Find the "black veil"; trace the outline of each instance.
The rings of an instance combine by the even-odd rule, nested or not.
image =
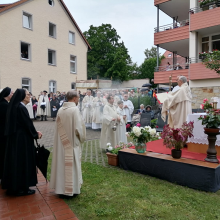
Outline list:
[[[9,104],[6,117],[6,122],[5,135],[7,136],[16,132],[16,127],[17,113],[17,109],[21,101],[23,101],[26,95],[26,91],[23,89],[17,89],[13,96],[12,97]]]
[[[2,99],[10,95],[11,91],[11,88],[7,87],[6,87],[1,91],[0,96],[0,101],[2,101]]]

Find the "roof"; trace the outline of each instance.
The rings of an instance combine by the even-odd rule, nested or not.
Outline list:
[[[87,45],[88,45],[88,48],[91,49],[91,47],[83,34],[75,20],[71,14],[67,7],[63,1],[64,0],[60,0],[61,3],[68,14],[70,18],[76,27],[82,37]],[[0,4],[0,13],[1,13],[17,6],[29,1],[30,0],[21,0],[16,2],[15,2],[11,4]]]

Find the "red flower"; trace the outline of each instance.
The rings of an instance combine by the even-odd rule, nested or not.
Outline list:
[[[208,99],[206,97],[203,101],[203,103],[209,102],[208,101]]]
[[[158,128],[160,127],[156,125],[156,128]]]
[[[142,125],[139,123],[135,126],[140,127]]]
[[[126,128],[130,128],[130,124],[128,124],[127,123]]]

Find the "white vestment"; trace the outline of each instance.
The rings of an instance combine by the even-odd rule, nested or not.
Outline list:
[[[93,116],[92,125],[92,129],[100,129],[102,126],[102,120],[103,112],[104,102],[103,98],[99,97],[101,98],[95,97],[93,100]]]
[[[116,108],[117,110],[118,105],[118,101],[120,101],[120,98],[119,97],[115,95],[114,98],[114,103],[113,104]]]
[[[30,101],[26,106],[27,109],[30,117],[32,119],[34,119],[33,109],[32,105],[32,101],[30,98]]]
[[[124,109],[122,109],[118,107],[117,110],[117,112],[120,117],[121,121],[120,121],[118,126],[119,138],[119,142],[123,142],[123,143],[127,144],[126,128],[126,122],[127,124],[126,118],[124,121],[123,117],[125,114],[125,113]]]
[[[51,174],[50,183],[50,188],[55,190],[55,194],[63,194],[71,196],[74,194],[80,194],[80,189],[83,182],[82,178],[81,163],[81,145],[84,141],[86,137],[86,131],[83,119],[77,106],[72,102],[65,102],[59,110],[57,114],[57,118],[56,122],[54,140],[52,160]],[[61,122],[67,136],[67,139],[63,141],[60,136],[60,128],[59,121]],[[67,194],[66,191],[66,182],[72,182],[72,187],[67,188],[73,193]],[[70,143],[70,149],[65,148],[63,144],[68,142]],[[66,159],[71,158],[73,159],[68,163],[73,165],[69,168]],[[66,150],[70,150],[72,155],[66,155]],[[73,173],[68,174],[70,169]]]
[[[118,136],[119,134],[118,129],[118,125],[117,119],[119,116],[115,107],[115,106],[108,103],[108,104],[105,105],[103,111],[103,115],[102,126],[100,144],[101,144],[101,148],[106,149],[107,147],[107,143],[111,143],[112,147],[115,147],[118,143],[119,145],[119,140]],[[112,128],[115,123],[117,123],[116,125],[117,129],[116,131],[113,131]],[[116,121],[112,121],[112,119],[116,119]]]
[[[187,83],[183,83],[185,84],[182,84],[179,90],[173,93],[169,92],[166,100],[164,101],[162,109],[162,117],[164,121],[166,120],[166,116],[168,113],[168,123],[171,128],[181,128],[183,124],[183,123],[187,121],[187,116],[192,113],[192,103],[191,105],[192,99],[192,95],[189,87]]]
[[[124,108],[125,113],[127,117],[126,116],[127,122],[131,122],[132,118],[131,116],[134,110],[134,108],[133,103],[129,100],[125,100],[127,101],[123,100],[123,104],[124,106],[127,105],[128,107],[129,108]]]
[[[50,103],[49,99],[47,95],[46,96],[42,95],[39,97],[37,109],[37,115],[40,116],[40,115],[49,116],[51,115]],[[45,108],[44,111],[41,107],[42,104],[45,104]]]
[[[93,111],[93,98],[94,100],[93,96],[85,96],[83,99],[82,104],[83,118],[85,122],[86,127],[92,127],[92,123]]]

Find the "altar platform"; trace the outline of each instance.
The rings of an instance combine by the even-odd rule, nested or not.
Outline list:
[[[220,188],[220,165],[199,160],[186,158],[177,159],[173,159],[172,156],[165,154],[146,151],[145,153],[141,154],[137,153],[135,149],[124,149],[119,152],[119,164],[120,168],[131,171],[152,176],[161,179],[184,186],[198,190],[210,192],[217,192]],[[160,142],[157,141],[159,145]]]

